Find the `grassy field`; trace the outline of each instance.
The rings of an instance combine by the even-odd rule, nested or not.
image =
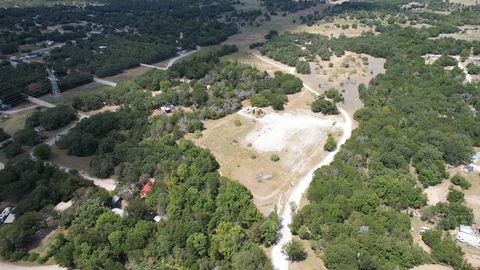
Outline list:
[[[11,114],[9,119],[8,119],[4,121],[0,121],[0,128],[2,128],[8,133],[12,135],[13,134],[17,131],[24,128],[25,120],[36,110],[33,108],[31,109],[25,110],[17,113]]]
[[[106,86],[95,82],[92,82],[69,90],[62,93],[61,97],[54,97],[50,94],[40,97],[40,99],[53,104],[57,104],[68,103],[72,101],[74,97],[88,93],[99,92],[104,90],[105,89],[110,88],[110,86]]]
[[[257,10],[263,10],[265,9],[260,0],[240,0],[238,4],[235,4],[233,5],[235,9],[244,11]]]

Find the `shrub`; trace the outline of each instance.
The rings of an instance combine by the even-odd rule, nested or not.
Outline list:
[[[316,113],[320,112],[326,115],[332,115],[340,113],[337,107],[334,103],[323,98],[320,98],[316,100],[311,104],[311,110]]]
[[[327,140],[327,141],[324,146],[324,150],[327,151],[331,152],[335,150],[337,147],[337,142],[334,137],[330,134],[329,133]]]
[[[278,154],[274,153],[272,155],[271,153],[270,159],[271,161],[276,162],[280,160],[280,156],[279,158]]]
[[[3,128],[0,128],[0,142],[4,141],[10,138],[10,135],[3,130]]]
[[[296,65],[296,71],[301,74],[310,74],[311,72],[310,66],[307,62],[303,61],[298,61]]]
[[[21,145],[21,144],[15,142],[6,146],[3,151],[8,159],[10,159],[18,155],[23,153],[24,151]]]
[[[237,127],[241,126],[242,124],[240,120],[236,119],[234,121],[234,125]]]
[[[36,146],[33,151],[33,155],[38,158],[42,160],[46,160],[50,158],[51,154],[51,149],[49,145],[45,144],[41,144],[37,146]]]
[[[447,200],[450,202],[455,203],[461,203],[465,202],[464,192],[458,191],[454,189],[451,190],[450,190],[447,196]]]
[[[480,66],[473,64],[474,63],[470,63],[465,67],[467,67],[468,73],[472,75],[479,75],[480,73]]]
[[[336,103],[340,102],[344,102],[344,98],[342,94],[336,89],[335,88],[331,88],[326,91],[325,91],[324,95],[328,98],[332,100]]]
[[[304,248],[302,243],[299,241],[294,239],[282,246],[282,252],[286,255],[287,255],[289,260],[293,262],[298,261],[302,261],[306,259],[307,255]]]
[[[24,145],[33,146],[37,144],[41,141],[41,139],[40,135],[31,128],[28,128],[17,131],[14,135],[13,138],[15,142],[19,143]]]
[[[458,175],[456,175],[451,178],[451,183],[453,183],[455,185],[459,186],[463,189],[468,190],[471,186],[471,185],[465,178]]]
[[[436,62],[435,60],[435,64],[442,66],[455,66],[457,65],[457,61],[453,58],[447,55],[442,55]]]

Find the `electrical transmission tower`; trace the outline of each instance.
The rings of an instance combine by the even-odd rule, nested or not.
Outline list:
[[[57,97],[61,95],[58,85],[58,80],[55,76],[54,71],[55,70],[47,68],[48,77],[46,78],[50,81],[52,88],[52,95],[55,97]]]

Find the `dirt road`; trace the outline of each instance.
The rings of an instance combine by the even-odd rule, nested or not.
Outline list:
[[[46,265],[36,266],[38,265],[31,266],[27,266],[11,264],[3,262],[0,262],[0,270],[67,270],[67,268],[63,268],[57,265]]]
[[[293,214],[290,204],[299,205],[303,196],[313,179],[314,173],[318,168],[328,165],[333,161],[335,156],[338,152],[343,144],[351,137],[352,129],[352,120],[348,113],[343,109],[339,108],[340,112],[344,119],[344,123],[342,125],[342,135],[338,143],[338,147],[335,151],[331,152],[304,177],[290,192],[288,199],[283,205],[283,212],[281,216],[281,227],[279,239],[272,249],[271,257],[274,268],[280,270],[287,270],[289,267],[289,262],[287,257],[281,250],[283,245],[292,240],[292,234],[289,225],[291,224]],[[275,62],[263,56],[253,53],[253,55],[264,62],[281,69],[288,70],[290,74],[295,74],[294,68]],[[317,95],[320,94],[304,83],[304,88]]]

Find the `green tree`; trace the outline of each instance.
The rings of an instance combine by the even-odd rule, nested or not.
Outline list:
[[[337,142],[335,138],[334,138],[332,134],[328,134],[327,140],[324,146],[324,150],[330,152],[334,151],[337,147]]]
[[[339,111],[336,105],[332,102],[323,98],[320,98],[311,103],[311,107],[312,111],[316,113],[320,112],[326,115],[334,115],[339,113]]]
[[[33,155],[38,158],[42,160],[47,160],[50,158],[51,154],[51,149],[49,145],[45,144],[41,144],[37,146],[36,146],[33,151]]]
[[[23,153],[24,151],[21,144],[15,142],[6,146],[3,150],[3,151],[8,159],[10,159]]]
[[[310,66],[308,62],[302,61],[298,61],[296,64],[296,71],[301,74],[310,74],[311,72]]]
[[[286,255],[287,255],[289,260],[293,262],[298,261],[302,261],[306,259],[307,255],[304,248],[302,243],[299,241],[294,239],[282,246],[282,252]]]
[[[448,194],[447,196],[447,200],[452,203],[464,203],[465,201],[465,197],[463,192],[455,190],[456,189],[451,189]]]

